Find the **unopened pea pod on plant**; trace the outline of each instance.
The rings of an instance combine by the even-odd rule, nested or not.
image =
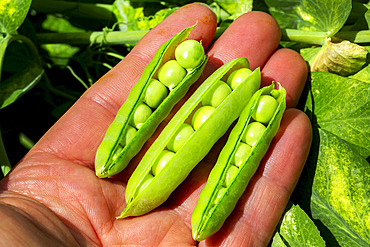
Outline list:
[[[201,75],[208,58],[204,53],[204,49],[200,43],[194,40],[185,40],[196,25],[183,29],[158,49],[153,58],[145,68],[139,80],[132,89],[127,99],[118,112],[114,120],[109,127],[96,153],[95,164],[96,175],[101,178],[115,175],[124,169],[132,158],[138,153],[144,144],[169,113],[175,104],[185,95],[189,88]]]
[[[235,125],[230,134],[227,142],[223,148],[213,169],[212,169],[205,186],[201,192],[196,206],[193,212],[191,220],[193,239],[199,241],[204,240],[219,230],[222,226],[224,222],[233,210],[237,202],[245,190],[251,178],[257,169],[261,160],[267,151],[272,140],[279,128],[282,117],[286,107],[286,92],[284,88],[279,85],[279,89],[275,89],[274,83],[269,86],[262,88],[255,93],[241,114],[236,125]]]
[[[133,173],[128,182],[125,193],[126,207],[118,218],[142,215],[149,212],[163,203],[170,195],[185,179],[191,171],[206,155],[219,138],[224,135],[230,126],[237,118],[252,96],[259,89],[261,77],[259,68],[251,72],[247,58],[238,58],[223,65],[205,80],[173,117],[150,147]],[[226,81],[230,78],[239,82],[233,90],[225,90]],[[186,135],[185,141],[181,136],[184,131]],[[175,143],[180,140],[181,148]],[[224,91],[230,91],[226,95]],[[220,96],[224,100],[219,100]]]

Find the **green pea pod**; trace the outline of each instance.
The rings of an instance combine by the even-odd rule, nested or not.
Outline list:
[[[256,171],[261,160],[267,151],[272,140],[279,128],[282,117],[286,107],[286,92],[284,88],[280,86],[278,90],[274,89],[275,85],[273,84],[263,88],[256,92],[243,111],[237,123],[234,127],[230,134],[227,142],[222,150],[216,163],[210,174],[206,184],[200,195],[196,206],[193,212],[191,220],[193,239],[199,241],[204,240],[219,230],[229,215],[230,215],[239,199],[244,192],[251,178]],[[256,123],[257,121],[251,118],[256,111],[257,105],[261,96],[273,94],[278,104],[275,111],[264,130],[257,141],[251,147],[248,153],[241,162],[236,164],[235,158],[240,146],[249,146],[248,144],[242,143],[248,127],[252,122]]]
[[[145,101],[145,97],[146,91],[152,79],[158,77],[158,71],[163,64],[173,58],[176,46],[187,38],[195,25],[181,31],[168,41],[161,45],[152,59],[144,70],[141,77],[132,89],[127,99],[118,112],[114,120],[109,127],[96,153],[95,164],[96,175],[101,178],[111,176],[120,172],[127,166],[129,162],[139,151],[143,145],[154,132],[158,126],[166,117],[170,112],[174,105],[185,95],[189,88],[200,76],[208,59],[205,55],[199,65],[194,68],[186,69],[186,75],[176,87],[170,89],[170,93],[153,112],[137,131],[133,136],[131,140],[123,146],[120,144],[130,128],[133,129],[129,124],[140,104]],[[146,107],[150,112],[150,107]]]
[[[226,81],[228,76],[234,71],[243,68],[249,68],[249,64],[247,58],[238,58],[227,63],[221,67],[205,80],[188,100],[184,104],[169,122],[155,141],[148,150],[135,170],[129,180],[126,188],[125,199],[127,204],[125,209],[118,218],[123,218],[129,216],[138,216],[147,213],[163,203],[170,195],[180,183],[182,183],[191,171],[205,156],[220,137],[224,135],[229,127],[237,118],[252,96],[259,89],[261,77],[259,67],[255,70],[224,99],[221,104],[216,107],[214,111],[209,117],[188,139],[173,155],[172,157],[158,174],[153,175],[152,168],[163,151],[174,136],[184,123],[189,122],[189,119],[200,106],[202,101],[220,80]]]

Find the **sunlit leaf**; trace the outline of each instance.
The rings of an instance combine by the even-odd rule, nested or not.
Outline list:
[[[31,4],[32,0],[1,0],[0,3],[0,32],[5,33],[11,33],[18,29],[23,22],[26,17]]]
[[[329,37],[337,33],[344,25],[350,13],[352,4],[352,0],[265,0],[265,1],[269,8],[270,13],[276,18],[282,28],[290,28],[302,30],[327,32],[327,36]]]
[[[251,0],[218,0],[214,1],[221,6],[224,10],[225,9],[231,16],[228,18],[234,20],[238,17],[243,14],[251,11],[253,6],[253,1]]]
[[[345,76],[351,75],[359,71],[365,65],[368,52],[365,48],[357,44],[348,41],[332,42],[329,38],[324,45],[320,48],[307,48],[302,50],[301,54],[310,65],[311,71],[324,72],[328,72],[340,75]]]
[[[42,26],[45,30],[54,31],[52,32],[67,33],[80,32],[84,32],[85,30],[74,26],[67,20],[65,18],[57,17],[53,15],[47,15],[45,21],[43,21]]]
[[[280,234],[278,233],[280,232],[276,232],[273,238],[271,245],[271,247],[287,247],[287,246],[283,241]]]
[[[135,8],[131,6],[130,1],[124,0],[116,0],[113,5],[113,12],[119,22],[119,27],[121,31],[128,31],[147,30],[151,29],[165,19],[169,15],[177,8],[169,8],[160,10],[151,16],[144,16],[144,8],[142,7]]]
[[[323,223],[335,237],[341,246],[370,246],[370,165],[366,159],[370,154],[370,97],[370,90],[369,83],[324,72],[313,72],[311,94],[306,105],[306,112],[312,116],[313,128],[315,132],[312,150],[316,150],[312,153],[308,166],[315,168],[315,174],[312,188],[311,205],[312,216]]]
[[[279,230],[279,235],[274,238],[275,246],[288,246],[284,244],[286,243],[290,246],[311,247],[325,247],[325,242],[320,235],[320,233],[314,223],[304,211],[297,205],[293,205],[284,215]]]

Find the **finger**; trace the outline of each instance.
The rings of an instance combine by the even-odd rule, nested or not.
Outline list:
[[[256,11],[247,13],[241,16],[233,22],[214,44],[208,53],[209,57],[209,63],[216,68],[229,61],[239,57],[245,57],[249,60],[251,68],[254,69],[258,67],[262,67],[277,47],[280,40],[280,28],[274,18],[265,13]]]
[[[190,4],[179,9],[168,17],[145,36],[135,47],[132,52],[88,90],[74,105],[44,136],[37,144],[31,152],[37,152],[44,151],[52,153],[62,158],[70,159],[85,165],[92,166],[96,150],[108,126],[112,122],[117,111],[127,97],[129,91],[139,78],[141,73],[160,45],[184,28],[198,23],[196,27],[191,34],[191,39],[202,40],[203,46],[208,46],[214,35],[216,27],[216,19],[213,12],[208,8],[199,4]]]
[[[297,104],[305,84],[307,78],[308,70],[305,62],[303,58],[296,52],[290,49],[279,49],[271,56],[265,65],[262,70],[261,86],[270,85],[272,81],[279,82],[285,88],[287,92],[287,96],[286,100],[288,108],[297,106]]]
[[[200,246],[266,246],[271,238],[274,230],[281,216],[298,180],[308,155],[312,136],[310,123],[306,115],[298,110],[294,109],[288,109],[285,113],[279,130],[272,142],[269,150],[262,161],[255,175],[250,182],[245,192],[239,201],[234,210],[218,233],[201,243]]]

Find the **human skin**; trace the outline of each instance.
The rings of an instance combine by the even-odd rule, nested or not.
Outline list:
[[[143,149],[121,174],[107,179],[97,179],[94,169],[95,153],[109,125],[143,70],[160,45],[182,29],[197,23],[196,28],[191,32],[190,39],[202,40],[205,49],[211,44],[216,27],[216,19],[211,9],[199,4],[189,4],[179,9],[147,34],[123,60],[90,88],[70,109],[38,142],[10,173],[0,183],[0,245],[55,246],[197,246],[266,246],[270,239],[298,180],[308,154],[312,136],[310,122],[304,113],[295,108],[307,77],[307,69],[304,61],[296,52],[286,49],[277,50],[280,37],[279,26],[271,16],[260,12],[252,12],[239,17],[208,50],[209,60],[202,79],[224,63],[238,57],[244,56],[248,58],[252,69],[262,67],[262,85],[268,85],[272,80],[280,82],[287,91],[287,107],[280,128],[258,170],[233,212],[218,233],[199,243],[193,240],[191,235],[190,218],[200,192],[226,138],[222,138],[205,158],[162,206],[143,216],[123,219],[116,219],[126,205],[124,196],[127,180],[145,151],[158,133],[145,144]],[[199,83],[188,91],[193,92]],[[182,100],[170,115],[181,105]]]

